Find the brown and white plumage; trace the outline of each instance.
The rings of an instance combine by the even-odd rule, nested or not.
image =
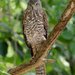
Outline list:
[[[48,26],[47,22],[48,24],[47,20],[46,13],[43,11],[40,0],[30,0],[28,4],[28,6],[24,13],[23,18],[23,29],[25,40],[27,44],[27,45],[31,50],[31,52],[32,56],[37,53],[37,50],[39,50],[39,47],[41,43],[42,42],[47,39],[47,30]],[[42,66],[36,68],[36,74],[39,75],[46,75],[45,71],[43,70],[45,70],[44,67],[45,69],[44,65],[40,65]]]

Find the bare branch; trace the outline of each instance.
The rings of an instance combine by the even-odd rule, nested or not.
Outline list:
[[[9,71],[10,74],[13,75],[19,75],[25,73],[29,71],[33,68],[35,68],[42,64],[43,64],[43,63],[42,59],[47,55],[49,48],[50,50],[52,45],[53,45],[57,38],[60,34],[61,32],[65,27],[72,16],[75,10],[75,0],[71,0],[68,5],[63,14],[62,15],[61,19],[60,20],[57,25],[56,25],[51,33],[48,37],[48,39],[44,42],[40,48],[41,50],[40,51],[42,52],[37,52],[37,54],[33,56],[32,60],[27,64],[23,64],[17,67],[10,70]]]

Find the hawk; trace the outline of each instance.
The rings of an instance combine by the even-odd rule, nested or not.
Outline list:
[[[23,16],[23,23],[22,21],[23,25],[23,32],[25,40],[27,45],[31,51],[31,54],[32,56],[36,54],[38,50],[41,52],[39,49],[40,44],[47,39],[47,34],[48,26],[48,22],[46,14],[42,7],[40,0],[29,0],[27,8],[24,13]],[[46,75],[45,70],[45,69],[44,65],[42,65],[36,68],[36,75]]]

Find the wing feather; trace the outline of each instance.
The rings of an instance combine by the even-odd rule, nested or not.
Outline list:
[[[33,56],[33,52],[31,44],[28,42],[25,32],[25,27],[26,23],[24,23],[28,21],[26,19],[29,13],[27,10],[29,9],[26,9],[23,15],[23,21],[22,19],[23,29],[23,33],[25,42],[27,46],[30,50],[31,52],[32,57]]]
[[[45,11],[43,11],[43,18],[44,28],[46,32],[45,38],[46,37],[47,39],[48,33],[48,22],[47,15]]]

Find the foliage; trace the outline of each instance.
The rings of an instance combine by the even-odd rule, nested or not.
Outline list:
[[[24,40],[22,29],[22,22],[21,24],[22,18],[22,12],[26,9],[28,0],[0,0],[0,75],[10,75],[7,72],[8,69],[14,66],[16,66],[25,62],[28,62],[31,57],[29,49],[26,46]],[[74,51],[75,47],[75,24],[74,26],[75,22],[75,16],[73,16],[69,22],[66,27],[61,34],[54,45],[53,45],[52,49],[49,54],[48,57],[49,58],[51,58],[55,60],[55,62],[53,63],[47,63],[47,74],[50,75],[75,75],[75,49]],[[61,15],[65,9],[66,5],[67,7],[68,1],[69,0],[41,0],[43,8],[44,8],[48,16],[49,26],[49,33],[51,32],[53,28],[57,23],[59,20],[61,16]],[[24,75],[35,75],[34,70],[30,72]]]

